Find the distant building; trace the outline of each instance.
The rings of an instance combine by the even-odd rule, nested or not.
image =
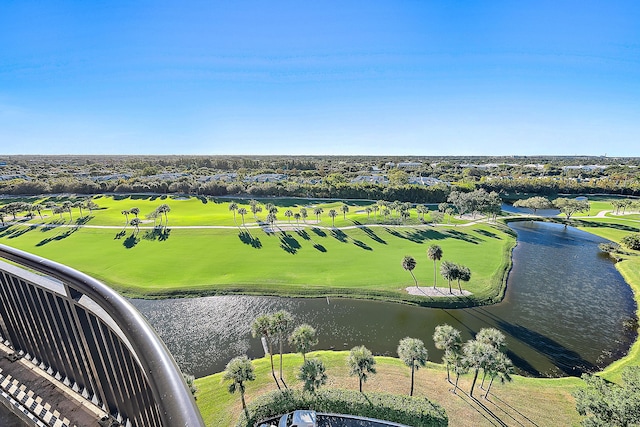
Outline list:
[[[15,179],[19,179],[30,180],[30,179],[27,175],[21,174],[15,174],[11,175],[0,175],[0,181],[9,181]]]
[[[376,175],[361,175],[354,178],[351,181],[351,183],[361,183],[382,184],[387,184],[389,183],[388,179],[384,176]]]
[[[441,180],[433,177],[409,177],[408,184],[431,186],[445,182]]]
[[[401,162],[397,164],[397,167],[403,169],[418,169],[422,167],[422,163],[420,162]]]
[[[284,174],[278,174],[274,173],[272,174],[261,174],[247,177],[243,180],[246,182],[255,182],[260,183],[275,182],[279,182],[287,180],[288,176]]]
[[[579,170],[583,171],[592,172],[596,170],[602,170],[606,169],[607,166],[601,165],[580,165],[578,166],[563,166],[562,168],[564,171],[569,170]]]
[[[202,177],[197,180],[200,182],[204,182],[202,183],[213,181],[221,181],[228,182],[235,181],[237,178],[237,173],[220,173],[222,174],[217,174],[215,175]]]

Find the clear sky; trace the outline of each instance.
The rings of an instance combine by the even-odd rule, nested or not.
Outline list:
[[[416,0],[374,1],[144,1],[55,1],[1,0],[0,5],[0,154],[297,154],[446,155],[585,155],[640,156],[640,1],[420,1]]]

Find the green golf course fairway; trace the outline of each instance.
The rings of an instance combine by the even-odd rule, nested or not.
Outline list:
[[[464,304],[493,301],[500,292],[515,240],[504,225],[480,223],[465,226],[443,225],[435,227],[419,223],[414,209],[406,226],[380,224],[382,217],[368,216],[359,205],[351,204],[345,220],[340,209],[342,202],[318,204],[325,210],[318,225],[312,207],[307,208],[309,216],[306,221],[286,220],[284,210],[300,211],[296,203],[312,205],[309,201],[285,199],[267,201],[278,205],[278,220],[272,231],[268,224],[258,225],[250,212],[245,216],[246,228],[237,212],[235,225],[228,201],[203,203],[199,198],[177,199],[148,198],[137,199],[99,196],[93,199],[101,208],[90,213],[85,208],[81,221],[79,211],[73,208],[71,220],[67,212],[62,217],[43,210],[44,219],[37,216],[12,225],[0,232],[0,242],[73,267],[105,282],[127,295],[147,297],[236,293],[300,296],[326,295],[373,298],[428,304],[434,298],[410,296],[404,288],[415,285],[412,276],[400,266],[404,255],[412,255],[418,262],[413,272],[421,286],[433,286],[435,264],[426,256],[430,244],[439,244],[443,250],[443,259],[468,266],[472,273],[470,282],[461,284],[474,295],[464,300]],[[170,206],[167,229],[153,229],[153,221],[145,220],[143,214],[152,211],[163,202]],[[124,227],[126,217],[120,212],[135,206],[140,209],[143,222],[137,234],[133,226]],[[330,208],[338,211],[334,229],[327,214]],[[447,287],[447,282],[438,273],[438,286]],[[264,211],[257,215],[258,220],[265,220]],[[248,199],[243,206],[249,211]]]

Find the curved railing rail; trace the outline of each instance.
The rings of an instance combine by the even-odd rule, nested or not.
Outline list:
[[[129,303],[112,289],[101,282],[72,268],[8,246],[0,245],[0,257],[45,275],[41,276],[3,262],[0,265],[0,328],[3,337],[14,349],[38,361],[120,420],[124,425],[139,426],[204,426],[201,415],[175,361],[163,343],[140,313]]]

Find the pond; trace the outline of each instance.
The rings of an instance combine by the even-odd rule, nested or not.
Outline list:
[[[436,325],[448,323],[460,330],[465,340],[472,338],[481,328],[496,327],[506,334],[510,356],[522,374],[537,376],[577,375],[605,366],[625,354],[636,337],[636,308],[631,289],[616,270],[612,260],[599,251],[598,245],[603,239],[579,230],[558,224],[528,221],[509,224],[518,234],[518,244],[513,252],[513,267],[508,278],[506,295],[501,303],[490,306],[462,309],[432,309],[392,303],[358,300],[317,298],[309,299],[244,296],[223,296],[162,300],[132,300],[133,304],[149,319],[183,370],[199,377],[223,370],[227,362],[236,355],[247,354],[251,359],[264,356],[260,340],[250,336],[250,323],[259,315],[285,309],[293,314],[297,323],[309,323],[317,329],[319,337],[318,349],[347,350],[357,345],[366,345],[374,354],[395,356],[399,340],[407,336],[421,338],[427,346],[430,360],[441,361],[442,353],[433,347],[432,336]]]

